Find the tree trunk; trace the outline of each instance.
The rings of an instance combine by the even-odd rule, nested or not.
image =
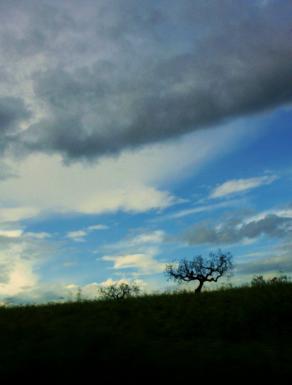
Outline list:
[[[199,281],[199,285],[196,289],[195,292],[196,294],[200,294],[204,283],[204,281]]]

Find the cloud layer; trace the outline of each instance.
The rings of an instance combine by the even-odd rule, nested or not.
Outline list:
[[[234,127],[226,125],[221,131],[213,130],[188,135],[175,143],[158,144],[130,152],[125,152],[117,157],[107,157],[90,166],[77,162],[66,167],[59,156],[53,156],[34,154],[21,161],[7,160],[8,166],[12,169],[17,169],[17,177],[7,178],[1,182],[0,199],[4,207],[0,207],[0,221],[15,221],[36,216],[45,211],[66,212],[78,212],[86,214],[121,211],[134,212],[143,212],[154,209],[164,209],[176,203],[180,200],[169,192],[169,183],[180,180],[190,173],[194,174],[203,165],[212,160],[219,154],[225,153],[237,145],[244,130],[238,127],[235,134]],[[194,153],[194,147],[199,148]]]
[[[94,2],[90,0],[69,2],[29,0],[25,2],[16,0],[0,6],[0,32],[2,87],[0,95],[0,125],[2,133],[0,149],[14,148],[18,151],[37,151],[59,153],[67,160],[89,159],[149,143],[163,140],[235,117],[265,110],[292,101],[292,49],[290,15],[292,11],[291,1],[282,1],[280,7],[277,1],[247,0],[214,2],[183,0],[179,2],[166,0],[141,2],[130,0],[119,2],[101,0]]]
[[[292,218],[283,216],[279,214],[265,214],[260,218],[255,218],[248,221],[242,221],[242,218],[238,218],[234,217],[219,225],[204,223],[199,223],[186,232],[184,238],[187,243],[192,245],[203,244],[212,244],[216,245],[221,244],[228,244],[239,243],[248,240],[253,240],[263,235],[273,238],[284,238],[291,235],[292,227]]]

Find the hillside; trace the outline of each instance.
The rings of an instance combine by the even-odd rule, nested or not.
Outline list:
[[[5,308],[0,309],[0,375],[2,379],[15,377],[81,379],[93,374],[95,383],[102,379],[133,379],[134,371],[138,369],[143,378],[151,377],[155,369],[162,378],[187,380],[200,377],[233,378],[238,375],[281,376],[290,373],[292,365],[292,284],[287,283],[255,288],[239,288],[203,293],[199,296],[189,293],[171,295],[147,296],[119,301],[98,301]]]

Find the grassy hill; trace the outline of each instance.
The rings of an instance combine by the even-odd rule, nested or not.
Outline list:
[[[189,293],[166,295],[147,296],[119,301],[97,301],[4,308],[0,309],[0,378],[27,377],[34,379],[76,379],[80,381],[93,373],[93,384],[105,379],[113,380],[137,379],[137,384],[148,378],[153,380],[154,369],[157,373],[154,378],[189,380],[214,377],[239,379],[243,376],[278,376],[290,375],[292,366],[292,283],[280,283],[261,287],[232,289],[203,293],[199,296]],[[141,376],[136,378],[133,372],[138,370]]]

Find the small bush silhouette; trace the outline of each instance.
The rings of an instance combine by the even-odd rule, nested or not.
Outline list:
[[[103,286],[99,288],[99,292],[100,296],[102,299],[106,299],[119,300],[131,297],[136,296],[141,292],[141,290],[137,283],[133,282],[129,283],[122,282],[118,282],[107,286]]]
[[[82,289],[79,287],[76,294],[76,300],[77,302],[81,302],[82,300]]]
[[[257,275],[252,278],[251,285],[252,287],[256,287],[269,285],[282,284],[288,283],[288,279],[287,275],[282,275],[278,277],[276,276],[270,279],[263,279],[265,278],[261,275]]]

